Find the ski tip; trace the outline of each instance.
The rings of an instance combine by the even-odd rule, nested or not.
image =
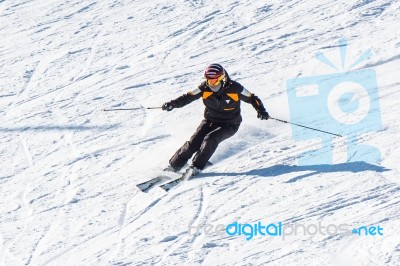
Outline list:
[[[162,186],[159,186],[159,188],[160,188],[165,192],[169,192],[170,188]]]
[[[138,185],[136,186],[141,192],[146,193],[149,191],[146,189],[144,189],[140,187]]]

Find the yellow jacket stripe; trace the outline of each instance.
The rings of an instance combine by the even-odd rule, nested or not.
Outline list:
[[[213,94],[213,92],[205,91],[204,90],[202,97],[204,99],[206,99]]]
[[[236,102],[239,101],[239,95],[236,93],[228,93],[227,95],[233,100]]]

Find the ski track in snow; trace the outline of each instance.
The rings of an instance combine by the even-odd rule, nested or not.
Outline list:
[[[180,236],[166,236],[162,242],[171,241],[177,239],[165,252],[161,258],[162,259],[155,264],[164,265],[167,258],[172,254],[177,254],[177,249],[184,249],[184,252],[189,253],[184,255],[181,261],[186,261],[193,262],[194,258],[189,252],[192,250],[194,251],[197,249],[191,249],[191,248],[199,235],[196,232],[193,236],[189,234],[184,235]],[[192,219],[189,223],[188,227],[195,226],[200,226],[205,223],[204,217],[205,215],[208,203],[206,197],[203,186],[199,187],[200,193],[199,199],[198,208]]]
[[[122,236],[123,238],[122,231],[122,227],[123,229],[126,223],[126,218],[129,213],[128,214],[128,209],[131,201],[135,198],[133,193],[133,195],[132,196],[128,198],[127,202],[124,204],[120,213],[120,216],[118,220],[119,229],[117,239],[118,244],[114,251],[110,256],[109,262],[114,260],[121,248],[122,244]],[[153,202],[150,205],[138,215],[135,217],[139,217],[142,215],[158,202],[158,200],[157,200]],[[146,125],[146,116],[145,116],[143,124],[143,129],[141,134],[141,138],[145,136],[147,132],[146,131],[147,126]],[[141,154],[138,150],[138,146],[135,146],[135,149],[131,152],[134,154]],[[134,220],[129,222],[134,222]]]
[[[74,180],[78,178],[72,173],[70,173],[66,176],[69,176],[68,181],[68,186],[66,190],[65,197],[61,206],[59,206],[56,210],[55,216],[58,217],[61,215],[60,212],[63,206],[67,206],[70,204],[77,192],[73,186]],[[42,235],[37,241],[33,249],[32,253],[27,262],[27,264],[31,264],[34,259],[41,253],[39,250],[41,242],[47,243],[43,240],[46,239],[47,234],[51,229],[51,225],[47,225],[45,232]],[[74,145],[71,134],[67,133],[62,136],[65,140],[68,150],[72,150],[74,154],[77,154],[78,148]],[[31,167],[33,165],[31,156],[26,146],[25,142],[23,142],[24,149],[26,157]],[[61,91],[54,97],[54,101],[58,101],[63,95],[65,91]],[[85,68],[82,68],[81,72],[85,71]],[[35,182],[39,183],[42,181],[38,180]],[[65,213],[62,214],[65,218]],[[63,171],[66,170],[64,167]],[[45,195],[40,197],[45,197]]]
[[[0,0],[0,65],[3,70],[0,74],[0,158],[0,192],[4,200],[0,203],[0,265],[305,265],[400,265],[399,231],[400,181],[397,155],[399,126],[398,115],[399,82],[396,71],[400,66],[399,2],[394,0],[367,0],[306,2],[295,0],[264,3],[255,1],[227,1],[216,4],[205,0],[186,0],[182,2],[66,1],[41,2],[36,0],[9,2]],[[352,70],[376,69],[383,129],[360,137],[360,141],[379,148],[383,161],[378,165],[361,162],[346,162],[346,137],[334,140],[334,165],[318,164],[300,167],[296,161],[301,153],[318,148],[318,140],[295,141],[291,139],[290,126],[276,121],[258,121],[252,107],[244,103],[242,112],[244,120],[238,134],[221,144],[211,161],[215,164],[192,179],[166,193],[157,188],[146,194],[137,191],[135,184],[155,176],[179,146],[190,137],[202,118],[203,107],[200,101],[170,112],[143,109],[130,112],[100,112],[102,108],[152,107],[177,97],[198,85],[204,66],[211,62],[221,62],[232,76],[261,98],[272,116],[290,120],[285,80],[335,72],[315,59],[315,52],[321,51],[336,65],[340,66],[337,41],[344,38],[348,41],[345,66],[350,66],[366,49],[371,49],[372,57]],[[382,225],[385,236],[325,235],[299,235],[286,238],[257,237],[247,242],[243,237],[204,233],[206,225],[228,224],[236,221],[243,223],[270,222],[317,224]],[[328,121],[319,121],[314,126],[322,129]],[[316,150],[313,156],[324,157],[324,150]],[[201,230],[189,233],[190,225]]]

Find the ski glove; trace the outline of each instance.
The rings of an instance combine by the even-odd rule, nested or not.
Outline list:
[[[258,111],[258,113],[257,117],[262,120],[268,120],[270,117],[268,113],[269,112],[263,111]]]
[[[162,105],[162,110],[171,111],[173,108],[172,104],[169,102],[167,102]]]

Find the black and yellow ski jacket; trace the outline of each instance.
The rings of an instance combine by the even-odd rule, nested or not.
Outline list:
[[[216,92],[212,91],[210,87],[208,86],[206,81],[202,82],[196,89],[185,94],[170,102],[174,108],[180,108],[202,97],[205,107],[204,116],[208,121],[233,124],[240,124],[242,120],[241,114],[240,103],[242,101],[249,103],[255,108],[257,112],[263,112],[265,109],[260,99],[246,89],[239,83],[230,79],[227,73],[225,73],[225,78],[220,89]]]

